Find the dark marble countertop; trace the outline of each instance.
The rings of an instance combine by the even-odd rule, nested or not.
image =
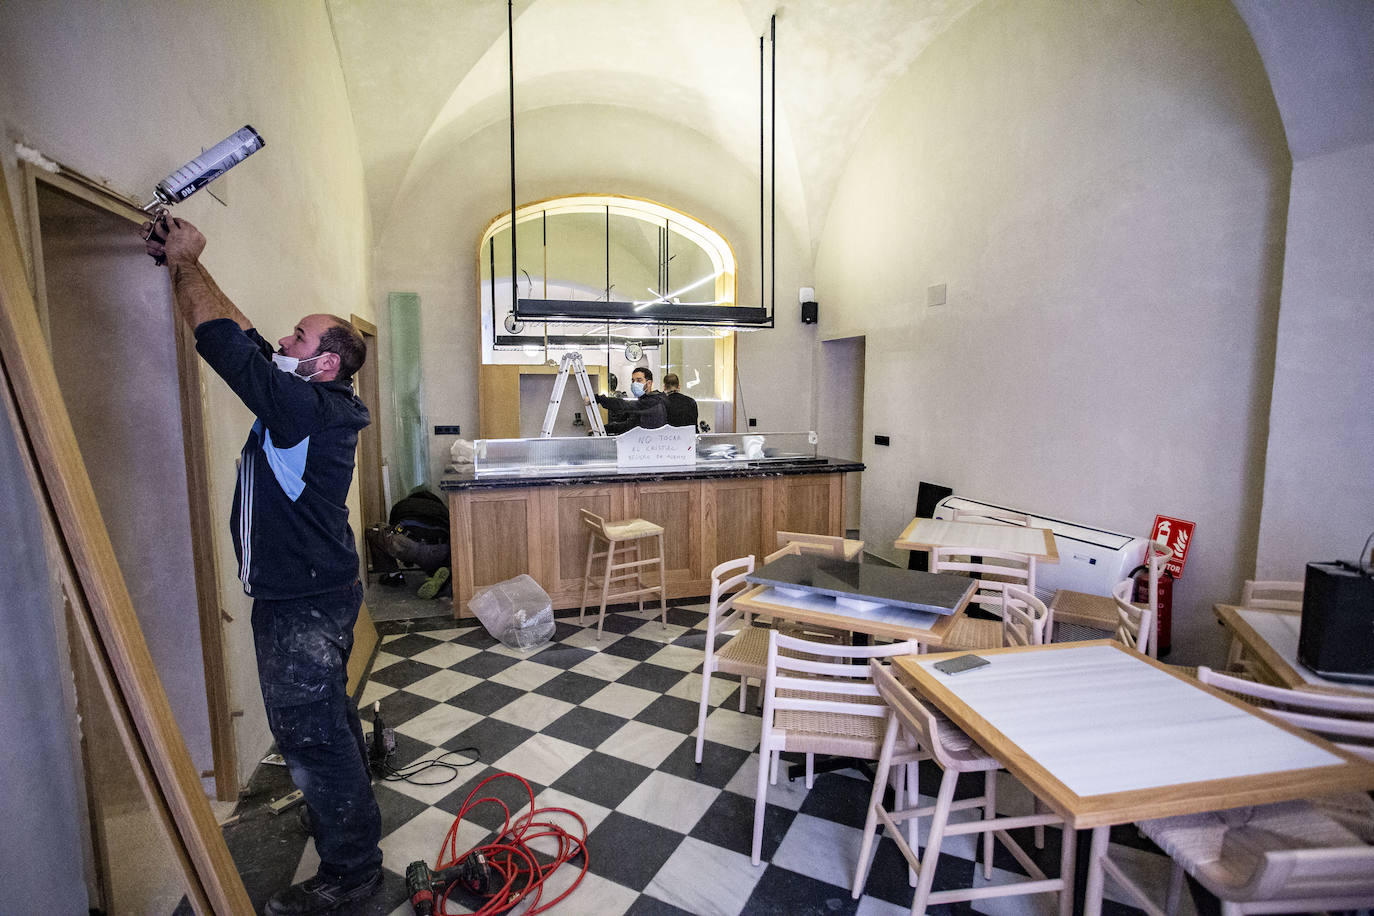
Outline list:
[[[439,488],[446,491],[557,486],[601,485],[615,483],[772,477],[798,475],[843,473],[863,471],[865,466],[859,461],[829,458],[804,463],[774,462],[700,461],[693,467],[645,468],[622,471],[610,466],[551,468],[536,469],[514,473],[501,473],[476,475],[471,467],[459,468],[451,466],[439,481]]]

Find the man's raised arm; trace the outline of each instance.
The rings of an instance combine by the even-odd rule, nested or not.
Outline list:
[[[165,215],[155,227],[144,223],[147,253],[155,258],[165,258],[172,282],[175,303],[178,311],[193,330],[206,321],[223,318],[233,320],[244,330],[252,329],[252,323],[224,294],[198,259],[206,244],[206,238],[189,222]],[[155,228],[163,237],[150,231]]]

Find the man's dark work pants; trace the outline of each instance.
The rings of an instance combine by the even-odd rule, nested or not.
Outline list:
[[[381,864],[379,809],[372,790],[364,738],[356,707],[346,693],[347,661],[352,647],[353,628],[362,600],[362,585],[356,582],[352,586],[304,598],[284,600],[254,599],[252,621],[260,684],[272,735],[308,808],[322,875],[349,885],[370,876]]]

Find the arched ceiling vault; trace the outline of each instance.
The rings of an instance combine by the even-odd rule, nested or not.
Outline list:
[[[778,205],[814,247],[842,169],[872,109],[891,81],[906,71],[923,49],[978,0],[786,0],[692,0],[688,3],[662,3],[649,0],[515,0],[517,143],[520,112],[557,106],[614,105],[672,121],[702,135],[752,170],[758,169],[758,39],[777,12]],[[360,145],[374,229],[384,233],[399,195],[472,134],[507,118],[507,6],[499,0],[327,0]],[[539,151],[519,149],[521,162]]]

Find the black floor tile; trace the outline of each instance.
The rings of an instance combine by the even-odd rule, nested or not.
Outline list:
[[[843,916],[857,912],[858,902],[850,898],[849,890],[769,864],[743,910],[753,916],[808,916],[812,914],[819,916]]]
[[[612,655],[637,661],[643,661],[662,650],[663,645],[653,641],[626,636],[619,639],[609,645],[602,651],[607,655]]]
[[[544,734],[581,746],[594,749],[626,724],[623,718],[592,709],[578,707],[571,710],[542,730]]]
[[[517,663],[517,659],[505,655],[488,652],[482,652],[467,659],[455,666],[454,670],[470,676],[484,679],[489,678],[496,674]]]
[[[487,717],[445,742],[442,748],[452,750],[468,747],[476,747],[479,759],[486,763],[494,762],[513,750],[534,734],[531,730],[493,718]]]
[[[393,728],[434,707],[435,700],[400,689],[380,699],[380,714],[384,726]],[[373,720],[373,708],[367,707],[359,711],[364,724],[364,731],[370,734]]]
[[[566,671],[536,688],[535,693],[578,705],[606,686],[606,681],[574,672]]]
[[[872,791],[872,783],[864,779],[858,779],[838,773],[823,773],[816,776],[813,788],[807,795],[800,809],[801,813],[859,828],[863,827]]]
[[[695,761],[696,738],[688,737],[657,769],[698,783],[719,788],[725,787],[750,757],[749,752],[721,744],[710,742],[709,735],[703,746],[702,762],[698,765]]]
[[[683,679],[685,673],[677,669],[668,668],[648,663],[636,666],[618,679],[617,683],[638,687],[657,693],[664,693]]]
[[[595,655],[593,651],[584,648],[553,643],[546,648],[532,655],[530,660],[543,664],[564,669],[568,669]]]
[[[635,720],[686,734],[690,734],[696,727],[699,716],[699,703],[668,696],[661,696],[635,716]],[[684,677],[681,672],[671,670],[674,684]],[[638,669],[657,668],[651,665],[640,665]],[[662,692],[652,687],[645,687],[656,692]],[[628,683],[623,677],[618,683]],[[630,685],[644,687],[643,683]],[[656,669],[665,672],[672,669]]]
[[[566,772],[553,784],[553,788],[608,808],[616,808],[652,772],[649,768],[593,751]]]
[[[408,658],[439,645],[441,641],[419,633],[410,633],[384,643],[380,647],[382,651],[404,658]]]
[[[589,836],[587,846],[592,873],[641,892],[684,839],[682,835],[613,810]]]
[[[440,668],[410,659],[405,659],[374,672],[369,680],[396,688],[405,688],[437,672]]]
[[[447,701],[450,705],[487,716],[526,694],[524,690],[489,681],[485,681],[453,697]]]
[[[754,800],[725,790],[700,819],[690,834],[693,838],[719,846],[747,856],[751,856],[754,819]],[[795,812],[777,805],[766,805],[761,850],[763,862],[769,861],[780,845],[796,816]]]

